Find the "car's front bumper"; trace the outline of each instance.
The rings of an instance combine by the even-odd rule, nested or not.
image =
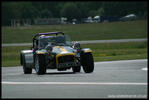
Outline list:
[[[57,68],[67,68],[71,67],[80,66],[81,65],[80,62],[68,62],[66,63],[61,63],[57,64]]]

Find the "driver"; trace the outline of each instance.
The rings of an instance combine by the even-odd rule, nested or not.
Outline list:
[[[65,43],[65,40],[63,36],[57,36],[57,43]]]
[[[45,37],[44,39],[45,35],[42,35],[38,38],[40,38],[40,48],[45,48],[45,47],[48,43],[46,39]]]

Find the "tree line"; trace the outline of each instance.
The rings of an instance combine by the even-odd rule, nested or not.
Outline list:
[[[54,18],[67,17],[68,21],[70,21],[74,18],[78,20],[81,20],[82,18],[86,18],[89,16],[93,17],[97,15],[102,16],[115,16],[120,17],[124,16],[128,14],[135,14],[138,16],[147,16],[147,2],[143,1],[136,1],[130,2],[126,1],[120,2],[116,1],[112,2],[100,1],[84,1],[86,2],[80,1],[73,1],[69,2],[63,1],[46,1],[42,2],[36,1],[27,1],[25,2],[21,1],[19,2],[2,2],[2,25],[10,25],[11,18],[12,19],[30,19],[32,20],[36,18]]]

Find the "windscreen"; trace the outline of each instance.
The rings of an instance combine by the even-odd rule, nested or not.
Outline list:
[[[40,38],[39,39],[39,49],[44,49],[49,43],[49,45],[58,46],[71,46],[72,45],[71,40],[68,35],[59,35],[57,36],[47,36]]]

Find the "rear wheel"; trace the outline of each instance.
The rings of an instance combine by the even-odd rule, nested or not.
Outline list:
[[[83,53],[81,56],[81,63],[83,67],[83,69],[85,73],[92,73],[94,70],[94,62],[93,58],[92,53]]]
[[[38,75],[42,75],[46,73],[46,71],[45,60],[44,55],[35,55],[35,70]]]
[[[26,57],[21,56],[23,57],[21,58],[23,67],[24,74],[32,74],[32,68],[27,68],[26,65],[25,61],[26,63],[25,58]]]

